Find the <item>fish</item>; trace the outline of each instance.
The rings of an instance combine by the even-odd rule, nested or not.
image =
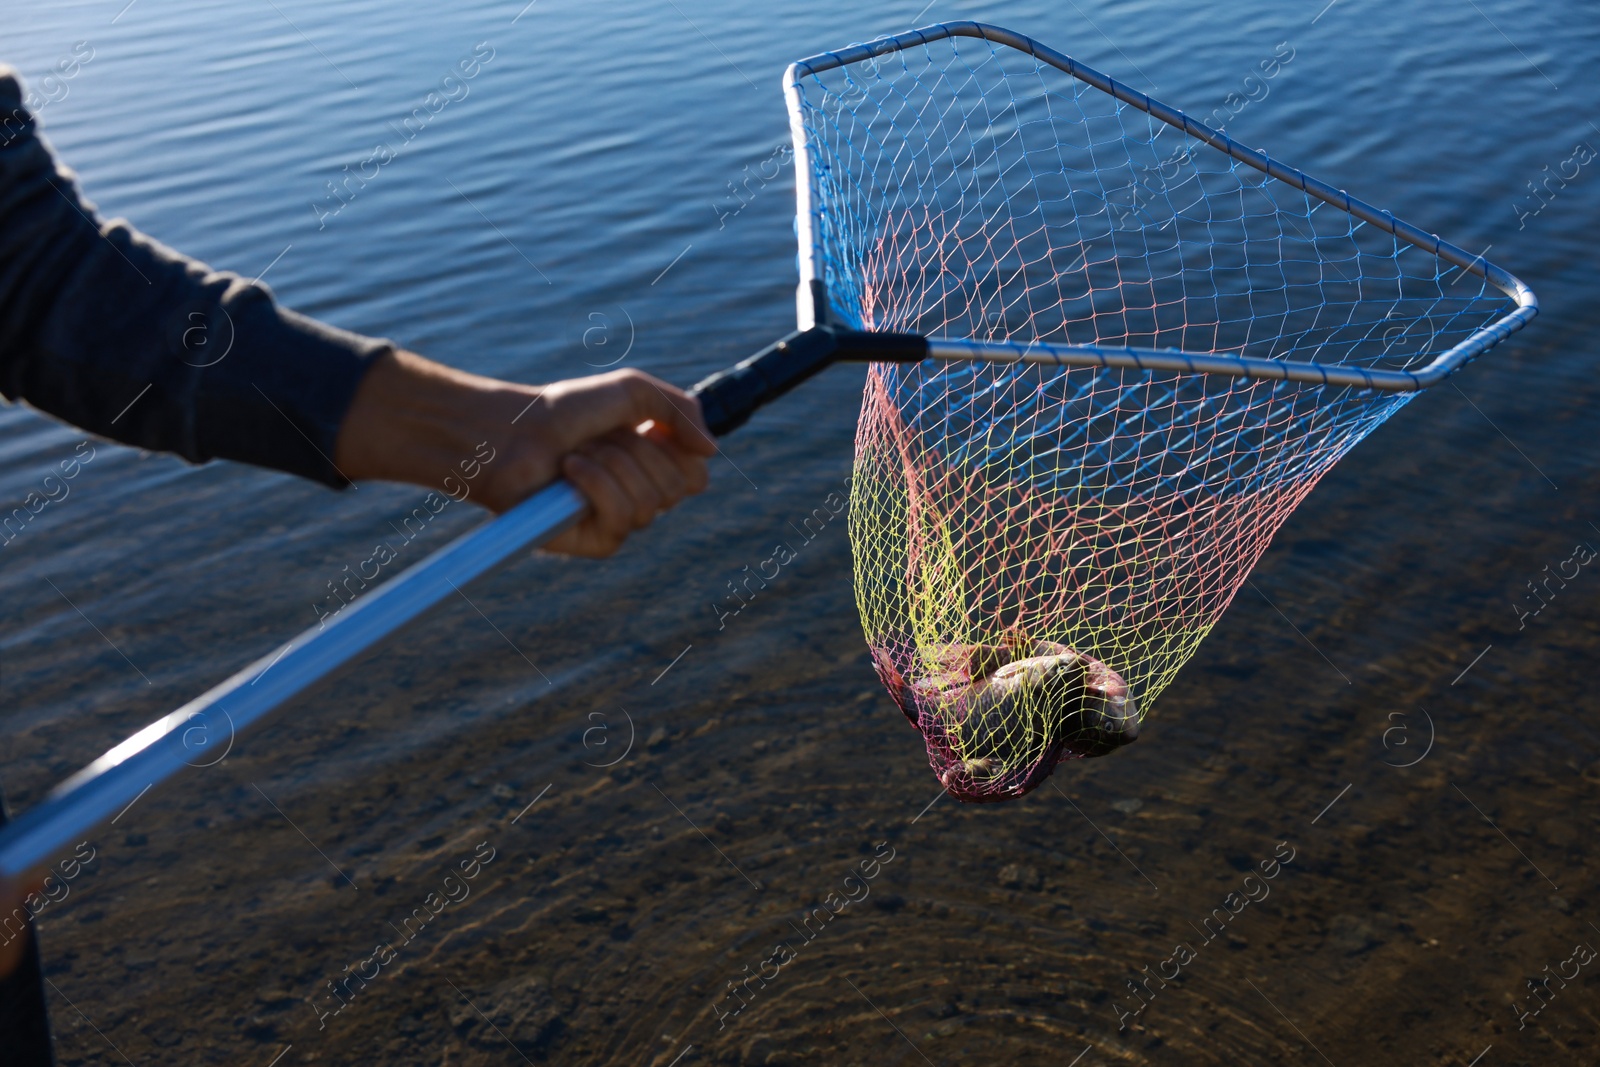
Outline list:
[[[954,645],[936,651],[931,658],[944,669],[927,673],[902,690],[913,707],[904,709],[923,733],[935,773],[947,791],[963,801],[982,802],[1015,798],[1035,789],[1062,760],[1102,756],[1138,739],[1140,720],[1137,704],[1126,681],[1107,664],[1056,642],[1015,640],[1008,635],[1007,643]]]

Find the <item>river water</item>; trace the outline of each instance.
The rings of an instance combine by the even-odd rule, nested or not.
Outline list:
[[[621,364],[689,384],[793,325],[793,193],[779,76],[790,59],[940,19],[977,18],[1016,28],[1187,111],[1207,115],[1284,43],[1295,56],[1229,123],[1231,134],[1508,266],[1541,294],[1543,314],[1525,333],[1409,406],[1342,462],[1300,509],[1128,751],[1068,768],[1021,802],[976,808],[941,799],[920,744],[873,677],[853,605],[845,519],[796,529],[847,485],[861,371],[829,372],[728,439],[711,489],[601,564],[532,557],[485,581],[298,702],[276,725],[132,808],[91,842],[95,857],[39,919],[62,1063],[885,1064],[1592,1063],[1600,990],[1578,946],[1600,944],[1592,837],[1600,821],[1599,578],[1583,569],[1538,606],[1527,590],[1600,536],[1595,462],[1598,164],[1529,192],[1599,139],[1600,17],[1578,0],[1004,3],[763,6],[708,2],[236,3],[100,0],[7,6],[0,50],[43,96],[42,127],[100,208],[209,263],[265,280],[288,306],[479,372],[542,381]],[[93,453],[60,499],[0,551],[3,785],[14,811],[114,743],[314,621],[315,604],[423,499],[421,490],[372,485],[338,495],[275,473],[142,455],[13,407],[0,413],[0,499],[20,503],[60,461]],[[327,193],[465,60],[478,72],[348,203]],[[715,600],[784,540],[796,558],[737,615],[719,617]],[[1265,863],[1271,891],[1207,939],[1201,923]],[[413,559],[480,519],[470,505],[451,505],[405,551]],[[861,883],[871,892],[822,926],[811,909]]]

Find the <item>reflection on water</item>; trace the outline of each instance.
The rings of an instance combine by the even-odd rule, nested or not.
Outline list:
[[[1016,27],[1199,116],[1228,113],[1230,133],[1511,266],[1542,295],[1545,313],[1530,331],[1405,410],[1343,462],[1300,510],[1130,749],[1071,767],[1021,802],[978,809],[939,799],[918,740],[875,682],[854,612],[843,524],[796,544],[795,523],[847,479],[861,371],[830,372],[729,440],[713,489],[604,564],[522,561],[439,610],[178,788],[145,797],[93,842],[94,858],[41,919],[64,1063],[332,1062],[913,1063],[1445,1063],[1584,1063],[1596,1036],[1583,977],[1530,1016],[1528,979],[1600,934],[1587,849],[1600,774],[1590,688],[1600,615],[1583,568],[1529,617],[1528,584],[1599,536],[1592,457],[1595,184],[1592,69],[1600,28],[1584,4],[1389,5],[964,4],[938,0],[922,19],[978,17]],[[921,3],[772,10],[725,4],[241,5],[96,1],[13,15],[4,51],[41,93],[44,127],[102,209],[216,265],[265,278],[291,306],[485,373],[549,379],[619,362],[689,383],[792,323],[792,192],[778,74],[793,57],[912,25]],[[330,579],[365,557],[426,494],[378,485],[343,494],[224,464],[199,469],[95,442],[95,456],[3,551],[7,798],[20,809],[77,766],[314,620]],[[83,435],[12,408],[0,413],[0,494],[18,502],[79,448]],[[734,617],[718,611],[728,585],[784,541],[796,558]],[[476,521],[452,507],[417,542],[425,551]],[[1251,876],[1293,850],[1271,881]]]

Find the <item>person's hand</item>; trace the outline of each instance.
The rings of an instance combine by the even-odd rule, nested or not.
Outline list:
[[[562,474],[589,500],[590,512],[578,523],[546,545],[551,550],[584,556],[607,556],[616,550],[630,532],[647,526],[661,512],[707,486],[706,458],[716,452],[695,399],[677,388],[640,372],[629,370],[565,381],[516,393],[520,415],[501,437],[504,452],[484,467],[483,504],[501,512]],[[485,438],[497,451],[496,434]]]
[[[614,553],[628,534],[649,524],[656,515],[706,486],[706,459],[716,451],[694,397],[639,371],[626,370],[539,386],[521,385],[470,375],[403,352],[382,358],[365,376],[339,433],[334,463],[349,480],[382,479],[415,483],[459,499],[470,499],[496,512],[504,511],[560,476],[566,477],[591,505],[586,517],[544,546],[553,551],[596,558]]]

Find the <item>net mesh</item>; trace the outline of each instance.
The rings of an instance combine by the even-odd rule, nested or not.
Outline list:
[[[925,739],[933,768],[950,793],[968,801],[999,800],[1031,790],[1062,760],[1099,753],[1127,740],[1226,608],[1278,528],[1328,469],[1413,395],[1212,375],[931,361],[916,365],[872,364],[860,413],[850,523],[859,611],[880,678]],[[1427,362],[1513,306],[1480,279],[1261,172],[1024,52],[982,40],[951,37],[817,73],[798,71],[798,107],[807,142],[817,266],[837,315],[853,327],[953,338],[1136,346],[1400,369]]]

